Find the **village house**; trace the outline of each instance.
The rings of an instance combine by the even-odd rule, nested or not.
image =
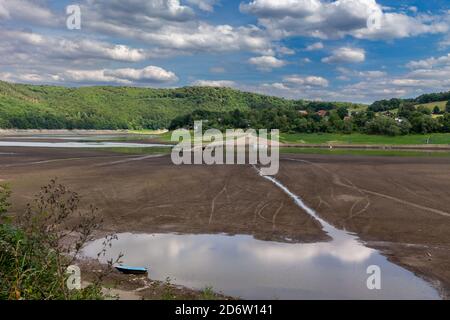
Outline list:
[[[326,110],[320,110],[315,113],[321,117],[325,117],[327,115],[328,111]]]

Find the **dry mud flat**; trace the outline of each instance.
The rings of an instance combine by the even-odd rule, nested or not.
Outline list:
[[[99,213],[105,220],[104,231],[125,232],[164,232],[249,234],[259,239],[267,240],[301,242],[325,241],[330,238],[322,231],[320,223],[296,206],[286,194],[268,181],[261,178],[251,166],[172,166],[169,156],[121,155],[104,151],[33,148],[1,148],[0,153],[0,179],[10,181],[13,188],[13,211],[22,210],[44,184],[55,177],[81,194],[86,205],[93,204],[99,208]],[[450,162],[448,158],[399,158],[296,155],[282,155],[281,168],[277,178],[293,192],[300,196],[326,220],[339,228],[354,232],[370,246],[379,249],[393,261],[429,280],[441,289],[444,296],[448,296],[450,285]]]
[[[371,247],[378,249],[386,255],[394,262],[429,280],[440,289],[443,296],[448,298],[450,290],[450,160],[446,158],[418,158],[321,156],[307,155],[283,155],[280,172],[277,178],[281,181],[293,192],[299,195],[326,220],[339,228],[355,233]]]
[[[171,163],[170,156],[138,155],[131,156],[105,152],[59,149],[3,148],[3,152],[12,154],[0,157],[0,179],[12,181],[14,210],[22,210],[44,184],[54,177],[82,195],[84,204],[94,204],[105,219],[105,231],[124,232],[166,232],[250,234],[259,239],[268,240],[309,242],[328,239],[327,235],[322,231],[320,223],[301,210],[281,191],[259,176],[251,166],[176,166]]]

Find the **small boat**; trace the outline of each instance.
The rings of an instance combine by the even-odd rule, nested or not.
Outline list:
[[[148,271],[148,269],[144,267],[132,267],[124,265],[120,265],[115,267],[117,270],[125,274],[146,274]]]

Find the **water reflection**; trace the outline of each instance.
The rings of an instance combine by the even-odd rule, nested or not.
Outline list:
[[[122,251],[125,255],[123,260],[127,265],[148,266],[151,278],[162,280],[169,276],[178,284],[200,289],[210,285],[226,294],[249,299],[269,299],[273,298],[288,299],[379,299],[435,299],[440,298],[435,290],[422,280],[411,273],[391,263],[375,251],[348,239],[343,239],[325,243],[307,244],[293,244],[259,241],[250,236],[157,234],[153,235],[124,233],[119,235],[119,239],[108,252],[106,258],[115,257]],[[382,272],[382,290],[368,290],[366,285],[367,275],[366,270],[368,265],[380,265]],[[94,258],[100,250],[102,241],[98,240],[87,246],[83,251],[83,255]]]

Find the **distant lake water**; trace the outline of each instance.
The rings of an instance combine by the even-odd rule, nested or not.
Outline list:
[[[11,141],[0,141],[0,147],[31,147],[40,148],[38,147],[47,148],[118,148],[122,147],[133,148],[140,148],[163,147],[171,147],[171,145],[161,144],[150,144],[138,143],[116,142],[33,142]]]
[[[128,142],[128,140],[141,140],[145,137],[132,135],[82,135],[45,135],[35,134],[33,135],[8,136],[0,137],[0,147],[10,147],[61,148],[119,148],[123,147],[130,148],[141,148],[164,147],[172,147],[168,144],[145,143],[133,142]],[[147,136],[144,138],[149,138],[152,136]]]

